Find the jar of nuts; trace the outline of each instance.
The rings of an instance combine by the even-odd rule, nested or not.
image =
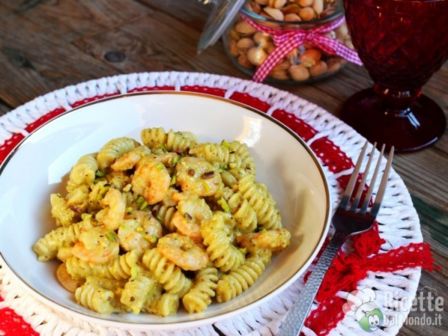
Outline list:
[[[302,83],[316,81],[336,73],[349,60],[356,63],[360,63],[351,41],[344,19],[343,8],[340,0],[249,0],[240,11],[236,19],[223,37],[225,48],[233,62],[239,69],[250,75],[257,81],[265,80],[279,82]]]

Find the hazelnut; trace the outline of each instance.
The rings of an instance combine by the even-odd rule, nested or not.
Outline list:
[[[313,66],[309,69],[311,76],[316,77],[321,75],[327,72],[328,68],[327,64],[323,61],[319,61],[318,63]]]
[[[298,15],[294,13],[289,13],[284,16],[284,20],[290,22],[298,21],[302,21],[302,20],[299,15]]]
[[[258,66],[262,64],[268,56],[268,55],[262,48],[258,47],[253,47],[247,51],[247,58],[252,65]]]
[[[283,21],[284,17],[284,15],[282,11],[278,9],[269,7],[265,7],[264,10],[270,17],[278,21]]]
[[[307,80],[310,76],[310,74],[307,68],[304,66],[300,64],[298,65],[292,65],[289,69],[289,73],[292,78],[293,79],[297,81],[303,81]]]
[[[280,80],[288,80],[289,78],[286,70],[274,70],[268,75],[271,77]]]
[[[247,54],[241,54],[238,58],[238,63],[244,67],[248,68],[252,68],[252,64],[249,61],[246,55]]]
[[[314,0],[313,6],[312,7],[318,16],[323,12],[324,6],[324,1],[322,0]]]
[[[294,14],[298,14],[301,8],[301,7],[296,4],[290,4],[286,6],[285,6],[282,10],[285,15],[293,13]]]
[[[248,49],[254,46],[254,41],[250,38],[243,38],[239,40],[236,45],[237,45],[238,48],[243,50]]]
[[[258,32],[254,34],[253,39],[258,46],[262,48],[266,48],[270,42],[270,38],[269,35],[263,32]]]
[[[248,23],[244,21],[241,21],[236,24],[234,29],[239,33],[245,35],[250,35],[256,32],[256,29],[254,28]]]
[[[300,61],[303,65],[307,67],[311,67],[315,65],[319,61],[321,57],[321,53],[319,50],[315,49],[308,49],[299,57]]]
[[[268,0],[268,7],[279,9],[280,9],[285,6],[285,5],[287,2],[287,0]]]
[[[284,61],[283,61],[275,66],[272,70],[272,71],[287,70],[288,70],[288,69],[291,65],[292,64],[288,61],[286,60]]]
[[[313,4],[313,0],[299,0],[297,1],[300,6],[305,7],[311,6]]]
[[[300,8],[299,15],[304,21],[309,21],[315,18],[315,13],[313,9],[309,7],[306,7],[301,9]]]

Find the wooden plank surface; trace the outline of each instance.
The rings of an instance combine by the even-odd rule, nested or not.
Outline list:
[[[161,70],[178,70],[207,72],[247,78],[233,67],[220,42],[198,56],[195,47],[210,8],[200,5],[196,1],[156,0],[123,1],[115,0],[80,1],[70,0],[53,1],[37,0],[2,0],[0,6],[0,115],[20,105],[35,97],[57,88],[94,78],[121,73]],[[448,296],[447,286],[448,276],[448,181],[446,174],[448,163],[448,140],[446,135],[434,146],[421,152],[397,156],[393,166],[403,178],[411,193],[422,222],[422,230],[426,241],[432,244],[436,261],[441,266],[440,270],[431,273],[423,272],[419,292],[428,288],[444,298],[445,304],[441,326],[418,326],[404,325],[399,335],[446,335],[448,330],[448,316],[447,312]],[[337,75],[323,82],[304,86],[278,86],[317,104],[337,115],[341,103],[358,90],[368,87],[371,82],[365,69],[350,64]],[[448,115],[448,65],[446,64],[435,74],[424,88],[424,92],[436,100]],[[411,316],[422,314],[414,311]]]

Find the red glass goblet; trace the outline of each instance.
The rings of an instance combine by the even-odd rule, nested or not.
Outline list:
[[[448,58],[448,0],[344,0],[347,22],[355,48],[375,83],[372,88],[356,93],[345,102],[341,111],[341,118],[370,140],[394,146],[400,152],[419,150],[434,143],[442,136],[446,126],[446,120],[442,109],[432,100],[421,93],[421,88]],[[448,90],[442,86],[441,90]]]

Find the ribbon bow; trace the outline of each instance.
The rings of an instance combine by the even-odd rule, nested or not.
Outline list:
[[[262,82],[276,65],[290,52],[294,49],[305,43],[311,44],[320,49],[328,54],[339,56],[355,64],[363,65],[356,52],[337,40],[327,37],[325,34],[340,26],[344,20],[343,16],[331,22],[312,29],[281,29],[268,27],[258,24],[243,14],[242,18],[250,25],[257,30],[269,34],[272,38],[276,48],[258,68],[252,79],[257,82]]]

